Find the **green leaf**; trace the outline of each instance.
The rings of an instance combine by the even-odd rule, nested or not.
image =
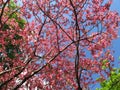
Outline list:
[[[25,24],[25,20],[21,18],[18,16],[20,11],[19,10],[19,6],[17,6],[15,2],[12,0],[11,0],[9,4],[8,5],[9,9],[11,10],[9,13],[8,11],[8,15],[10,18],[14,18],[18,24],[21,29],[23,29]],[[15,11],[16,9],[17,11],[11,14],[11,12],[12,11]]]
[[[6,48],[7,56],[12,59],[15,58],[15,52],[14,54],[15,45],[13,45],[10,43],[6,45]]]
[[[115,68],[110,72],[111,74],[108,80],[106,80],[100,83],[101,86],[101,88],[97,90],[119,90],[120,89],[120,82],[118,82],[119,79],[120,78],[120,73],[119,72],[120,69],[119,68]],[[113,86],[114,83],[114,86]],[[116,83],[117,82],[117,83]],[[116,83],[116,84],[115,83]]]
[[[104,64],[104,66],[102,66],[102,69],[105,70],[107,68]]]
[[[3,60],[2,56],[1,58],[0,56],[0,62],[4,61]]]
[[[16,5],[13,0],[10,0],[10,4],[9,2],[8,7],[12,10],[16,9],[17,6]]]
[[[2,28],[3,31],[7,31],[5,30],[10,29],[9,26],[10,25],[4,24]]]
[[[20,28],[23,29],[25,24],[25,20],[23,19],[19,19],[21,20],[15,20],[17,21]]]
[[[106,86],[106,82],[105,81],[100,84],[102,87]]]
[[[15,55],[12,51],[11,53],[7,53],[7,55],[10,59],[14,59],[15,57]]]
[[[102,64],[105,64],[109,61],[106,59],[102,61]]]
[[[6,51],[9,52],[13,50],[14,50],[15,45],[13,45],[10,43],[5,46],[6,47]]]
[[[2,48],[2,44],[0,44],[0,48]]]
[[[116,72],[115,71],[111,71],[112,76],[113,75],[116,75]]]
[[[18,19],[18,18],[16,13],[12,13],[14,14],[10,15],[10,18]]]
[[[17,40],[22,39],[22,36],[21,36],[17,34],[15,34],[14,39]]]

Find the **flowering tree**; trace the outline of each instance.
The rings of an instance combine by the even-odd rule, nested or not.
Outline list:
[[[104,0],[24,0],[18,1],[2,0],[0,3],[1,4],[0,11],[0,71],[0,89],[11,89],[15,90],[19,88],[23,89],[27,88],[32,89],[53,90],[59,89],[60,90],[64,89],[65,90],[73,89],[82,90],[89,88],[89,85],[95,83],[99,81],[100,82],[104,80],[109,76],[112,69],[114,59],[112,55],[113,52],[110,49],[111,41],[116,38],[117,38],[117,34],[120,17],[119,17],[117,12],[110,11],[109,8],[112,2],[111,0],[104,2]],[[95,73],[101,77],[99,80],[95,80],[93,76]]]

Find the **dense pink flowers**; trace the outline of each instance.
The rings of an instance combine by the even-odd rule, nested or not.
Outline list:
[[[36,88],[48,90],[63,90],[74,89],[78,88],[79,81],[81,88],[88,88],[90,83],[91,84],[96,82],[91,75],[98,74],[103,77],[107,74],[109,76],[109,72],[106,71],[112,68],[112,63],[114,59],[111,52],[109,47],[113,39],[117,38],[118,25],[120,18],[117,13],[109,10],[111,4],[111,0],[102,5],[103,0],[21,0],[20,2],[16,0],[16,4],[20,3],[19,10],[16,12],[18,17],[13,16],[13,18],[9,18],[8,12],[10,12],[10,8],[6,5],[2,18],[0,18],[2,21],[2,25],[8,25],[7,29],[1,26],[0,31],[0,47],[0,51],[5,59],[0,62],[0,84],[6,82],[2,87],[5,88],[5,84],[7,89],[12,89],[19,86],[21,90],[25,88],[30,88],[31,90]],[[4,70],[7,73],[1,74]],[[102,81],[104,78],[101,79],[97,81]],[[5,4],[0,1],[0,4]],[[10,79],[11,81],[5,82]],[[16,53],[14,55],[10,53]],[[3,68],[5,64],[7,66]],[[100,74],[104,72],[104,75]],[[25,22],[23,23],[20,25],[21,22]],[[104,59],[106,61],[104,64]],[[105,68],[102,67],[105,66]]]

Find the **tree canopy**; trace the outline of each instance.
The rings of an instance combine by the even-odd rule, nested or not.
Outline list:
[[[112,44],[112,40],[117,39],[118,33],[120,18],[116,11],[110,11],[110,7],[112,0],[105,2],[105,0],[19,0],[1,0],[0,3],[0,64],[0,90],[15,90],[22,89],[22,90],[26,89],[35,90],[33,89],[42,90],[84,90],[91,89],[90,85],[100,82],[103,88],[99,89],[102,90],[108,88],[113,88],[109,86],[111,86],[116,80],[120,75],[112,69],[114,69],[113,64],[114,61],[113,52],[110,47]],[[94,77],[95,74],[99,76],[98,80]]]

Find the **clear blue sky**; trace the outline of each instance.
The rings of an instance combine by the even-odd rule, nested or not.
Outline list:
[[[115,10],[119,12],[120,15],[120,0],[113,0],[113,3],[111,7],[111,10]]]

